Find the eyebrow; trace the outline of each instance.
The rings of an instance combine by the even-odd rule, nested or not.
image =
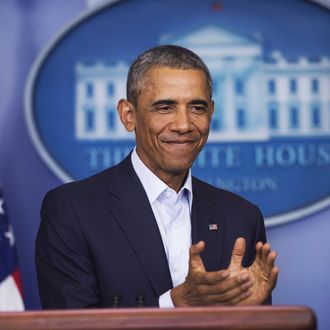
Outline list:
[[[198,100],[193,100],[188,103],[190,105],[201,105],[208,106],[208,104],[205,100],[197,99]]]
[[[169,99],[162,99],[164,100],[159,100],[155,102],[150,106],[155,107],[156,107],[160,105],[172,105],[177,104],[177,102],[173,100]],[[200,99],[196,99],[189,102],[188,105],[201,105],[208,106],[208,103],[204,100]]]
[[[153,105],[150,106],[155,107],[161,105],[172,105],[177,104],[177,102],[173,100],[169,99],[162,99],[164,100],[159,100],[151,104]]]

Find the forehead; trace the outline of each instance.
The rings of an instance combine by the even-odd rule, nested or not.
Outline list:
[[[180,69],[168,67],[152,67],[146,74],[140,91],[140,95],[143,95],[151,93],[156,94],[174,94],[183,93],[187,95],[190,93],[194,94],[198,93],[200,97],[210,97],[210,93],[206,75],[201,69]]]

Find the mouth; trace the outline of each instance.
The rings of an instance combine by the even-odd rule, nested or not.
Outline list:
[[[164,143],[173,144],[192,144],[197,142],[200,138],[200,136],[196,135],[196,136],[185,134],[187,135],[174,135],[164,136],[159,139]]]
[[[196,142],[197,140],[197,139],[195,140],[164,140],[163,143],[172,144],[192,144]]]
[[[164,147],[177,151],[183,152],[186,150],[190,152],[191,152],[194,147],[195,149],[196,144],[198,141],[198,139],[170,139],[166,140],[163,140],[162,142]]]

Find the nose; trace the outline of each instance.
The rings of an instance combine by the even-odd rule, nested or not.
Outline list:
[[[171,123],[171,129],[180,133],[181,134],[185,134],[183,133],[190,132],[193,128],[189,112],[187,109],[183,108],[179,108],[175,113],[173,119]]]

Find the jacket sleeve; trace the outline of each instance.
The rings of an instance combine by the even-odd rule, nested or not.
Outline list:
[[[260,210],[257,206],[256,208],[257,216],[256,233],[255,237],[254,246],[254,248],[259,241],[265,243],[267,242],[265,226],[264,221],[264,219]],[[266,300],[264,303],[264,305],[271,305],[272,303],[272,296],[270,295]],[[254,251],[254,256],[253,261],[254,259],[256,254]]]
[[[55,189],[47,194],[43,202],[41,210],[41,222],[36,241],[36,253],[35,257],[39,290],[42,308],[47,309],[81,308],[86,307],[97,307],[99,303],[99,298],[97,282],[93,267],[93,264],[89,254],[88,247],[73,205],[63,191],[59,191]]]

